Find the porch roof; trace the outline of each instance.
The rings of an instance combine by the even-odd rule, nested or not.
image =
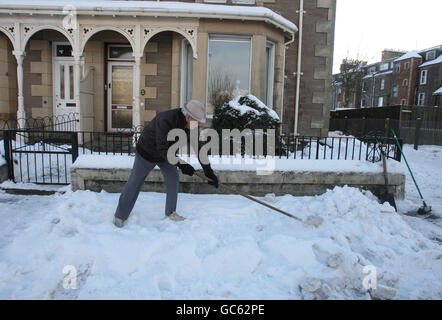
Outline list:
[[[62,12],[65,6],[74,6],[77,13],[101,15],[109,15],[117,13],[121,15],[171,16],[193,17],[204,18],[222,18],[260,20],[267,21],[284,30],[291,33],[297,32],[298,29],[296,25],[268,8],[257,6],[236,6],[194,3],[151,1],[122,1],[100,0],[41,0],[37,2],[34,0],[0,0],[0,11],[8,10],[8,12],[21,11],[31,12],[58,11]]]

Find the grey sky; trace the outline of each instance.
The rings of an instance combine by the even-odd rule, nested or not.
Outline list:
[[[382,50],[386,48],[391,49],[406,50],[423,49],[442,44],[442,0],[337,0],[334,63],[333,73],[337,73],[342,59],[346,57],[363,59],[370,63],[380,61]]]

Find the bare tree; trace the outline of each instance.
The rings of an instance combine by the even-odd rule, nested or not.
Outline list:
[[[214,106],[219,106],[232,99],[235,86],[232,73],[224,69],[219,66],[211,68],[209,74],[209,102]]]
[[[344,97],[344,107],[349,107],[351,97],[357,92],[358,92],[360,84],[361,84],[361,80],[364,74],[362,67],[368,63],[357,58],[355,59],[348,58],[344,58],[342,62],[341,67],[342,86]]]

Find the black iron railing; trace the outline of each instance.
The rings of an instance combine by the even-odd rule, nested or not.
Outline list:
[[[70,184],[70,168],[78,155],[88,154],[121,155],[133,156],[136,151],[136,143],[141,133],[140,131],[113,132],[85,132],[21,129],[3,130],[5,156],[7,160],[10,179],[15,181],[48,184]],[[300,136],[278,134],[274,137],[275,145],[268,148],[266,132],[262,133],[253,132],[248,137],[253,143],[252,148],[245,148],[246,137],[227,137],[230,144],[229,150],[223,150],[222,138],[219,139],[219,152],[210,151],[209,156],[234,156],[248,157],[273,156],[279,159],[304,160],[351,160],[376,162],[381,160],[380,153],[380,145],[385,146],[387,157],[401,162],[400,152],[392,138],[368,135],[360,138],[341,136],[326,137]],[[262,143],[263,154],[258,153],[257,143]],[[191,155],[192,149],[188,148],[182,155]],[[206,142],[199,142],[198,153]],[[235,148],[235,141],[240,145]]]

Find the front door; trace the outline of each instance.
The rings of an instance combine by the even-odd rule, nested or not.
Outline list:
[[[61,116],[76,112],[76,104],[74,94],[74,63],[73,59],[68,59],[54,59],[53,64],[53,77],[54,99],[54,116]]]
[[[107,85],[108,89],[108,94],[107,98],[108,104],[108,125],[109,131],[118,131],[130,129],[132,128],[133,97],[134,97],[133,88],[133,62],[108,62],[108,81]]]

